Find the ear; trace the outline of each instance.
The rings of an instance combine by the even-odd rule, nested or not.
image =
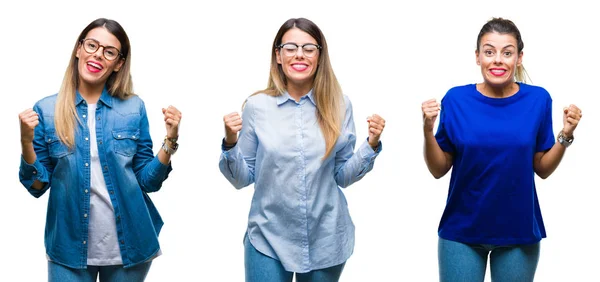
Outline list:
[[[480,65],[479,54],[479,50],[475,50],[476,60],[476,64],[479,65]]]
[[[275,51],[276,53],[276,59],[278,64],[282,64],[280,53],[279,51],[281,50],[278,48],[277,47]]]
[[[82,43],[78,43],[77,52],[76,50],[76,55],[75,55],[78,60],[79,58],[79,54],[81,50],[82,45],[80,44]]]
[[[120,59],[116,66],[115,65],[115,69],[113,70],[114,72],[118,72],[124,63],[125,61],[124,59]]]
[[[517,66],[521,66],[522,64],[523,55],[524,55],[523,51],[522,50],[519,54],[517,62]]]

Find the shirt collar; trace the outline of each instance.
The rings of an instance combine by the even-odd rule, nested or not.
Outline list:
[[[286,90],[284,93],[276,97],[277,105],[279,106],[283,104],[289,100],[295,101],[289,94]],[[301,98],[302,100],[304,97],[308,97],[309,100],[315,105],[316,105],[316,103],[314,99],[314,92],[312,88],[310,91]]]
[[[101,95],[99,99],[99,102],[101,102],[105,105],[112,108],[113,98],[109,93],[106,87],[103,90]],[[76,106],[83,102],[84,100],[79,91],[77,89],[76,94],[76,99],[75,104]]]

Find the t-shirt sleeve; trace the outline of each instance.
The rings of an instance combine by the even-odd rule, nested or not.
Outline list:
[[[435,136],[438,143],[441,149],[446,152],[453,153],[455,152],[454,146],[451,142],[447,126],[448,124],[448,109],[449,111],[448,103],[445,103],[445,99],[442,99],[442,110],[440,111],[439,122],[437,132]]]
[[[541,125],[538,131],[536,143],[536,152],[543,152],[549,150],[555,143],[553,130],[552,125],[552,99],[548,96],[545,107],[544,111],[542,112],[543,116],[541,120]]]

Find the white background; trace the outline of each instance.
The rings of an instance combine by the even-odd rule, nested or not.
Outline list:
[[[554,133],[562,128],[561,107],[573,103],[583,108],[584,116],[577,130],[575,143],[568,151],[558,170],[547,180],[536,179],[541,206],[549,238],[543,240],[536,281],[589,281],[597,279],[599,245],[597,241],[600,210],[598,184],[592,184],[598,171],[598,151],[593,142],[598,140],[597,84],[600,64],[597,11],[583,1],[568,1],[568,5],[542,1],[418,1],[403,3],[371,1],[329,3],[325,1],[227,1],[193,4],[177,1],[134,3],[107,1],[75,1],[60,4],[55,1],[13,1],[0,3],[0,87],[3,97],[1,149],[4,157],[0,171],[0,219],[0,273],[5,281],[45,281],[47,273],[43,238],[48,194],[37,200],[30,196],[17,180],[20,155],[18,113],[32,106],[39,99],[57,92],[77,36],[88,23],[101,16],[119,21],[128,33],[132,44],[132,68],[135,90],[146,103],[156,152],[165,133],[160,108],[173,104],[183,112],[180,136],[180,149],[173,159],[174,170],[159,192],[151,195],[165,222],[160,238],[163,255],[154,261],[146,281],[243,281],[243,239],[253,187],[236,191],[218,171],[223,115],[239,109],[248,95],[266,86],[272,41],[280,25],[290,17],[307,17],[319,25],[327,38],[333,67],[345,93],[353,101],[358,140],[367,137],[366,117],[376,112],[387,120],[383,137],[383,151],[376,161],[374,170],[361,181],[344,190],[357,231],[355,252],[346,265],[341,281],[437,281],[437,228],[445,203],[450,175],[436,181],[427,171],[422,156],[421,102],[430,98],[441,99],[449,87],[482,81],[474,54],[476,38],[481,27],[490,17],[501,16],[513,20],[521,30],[525,45],[524,64],[535,84],[547,88],[554,100]]]

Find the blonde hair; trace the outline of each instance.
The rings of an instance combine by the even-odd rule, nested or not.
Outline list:
[[[293,18],[286,21],[280,28],[274,40],[272,53],[269,79],[268,84],[266,89],[254,93],[253,95],[264,93],[271,96],[279,96],[286,92],[287,80],[281,65],[277,63],[277,51],[284,35],[287,31],[293,28],[297,28],[307,33],[314,38],[321,47],[319,57],[318,65],[313,84],[313,95],[317,109],[316,113],[320,128],[325,140],[326,151],[323,159],[327,158],[332,152],[336,142],[341,133],[342,122],[345,111],[342,111],[344,100],[341,88],[334,73],[330,62],[326,40],[320,29],[310,20],[303,18]]]
[[[110,95],[123,99],[127,98],[133,94],[133,86],[130,71],[130,45],[128,37],[121,25],[116,21],[103,18],[99,18],[88,25],[80,34],[76,42],[60,88],[55,106],[55,112],[54,121],[56,133],[61,141],[71,149],[75,144],[75,132],[76,124],[81,122],[76,111],[75,104],[76,92],[79,86],[79,77],[78,64],[79,60],[76,56],[79,47],[82,41],[92,29],[99,27],[105,28],[118,39],[121,44],[121,52],[123,55],[117,60],[125,60],[119,71],[111,74],[106,82],[106,86]]]

